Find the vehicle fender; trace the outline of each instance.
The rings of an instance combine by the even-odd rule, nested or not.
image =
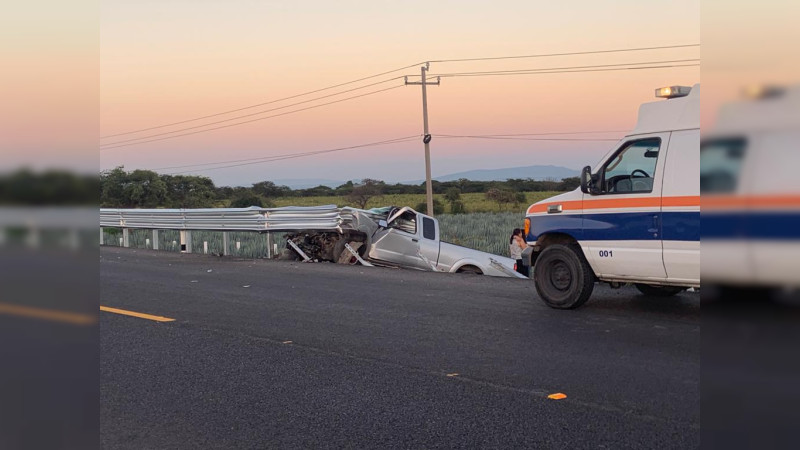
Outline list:
[[[522,253],[523,265],[529,268],[535,266],[536,260],[541,251],[549,245],[554,244],[561,244],[565,245],[574,244],[578,244],[586,257],[586,248],[576,237],[568,233],[560,232],[554,232],[552,233],[546,233],[539,235],[537,240],[533,245],[529,245]],[[591,264],[591,260],[587,257],[587,261]]]
[[[476,267],[480,269],[485,275],[487,270],[487,269],[485,264],[482,264],[477,261],[473,259],[468,258],[464,258],[457,261],[452,265],[449,271],[450,273],[454,273],[458,271],[462,267],[471,265]]]

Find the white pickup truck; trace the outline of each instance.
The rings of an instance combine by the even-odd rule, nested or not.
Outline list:
[[[441,240],[439,222],[434,218],[415,211],[409,207],[388,207],[369,210],[341,208],[343,220],[340,229],[335,231],[312,229],[299,230],[288,235],[287,251],[283,255],[297,255],[313,259],[345,263],[356,263],[360,258],[377,264],[443,272],[483,274],[492,276],[517,277],[514,267],[515,260],[455,245]]]
[[[284,258],[335,262],[347,264],[373,264],[452,273],[470,273],[504,277],[523,277],[514,270],[514,260],[441,241],[439,223],[435,218],[419,213],[408,207],[388,207],[365,210],[328,205],[319,207],[174,209],[100,209],[100,226],[119,228],[126,234],[128,229],[181,230],[181,246],[191,248],[191,230],[278,232],[287,232],[286,248],[282,254]]]

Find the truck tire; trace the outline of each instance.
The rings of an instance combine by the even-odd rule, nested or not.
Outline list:
[[[481,275],[484,273],[477,267],[470,265],[465,265],[457,270],[456,273],[464,274]]]
[[[685,290],[687,288],[676,286],[660,286],[637,283],[636,282],[635,286],[642,294],[650,296],[662,297],[666,297],[673,296]]]
[[[594,274],[578,245],[551,244],[544,249],[538,257],[534,266],[534,278],[536,290],[541,298],[548,306],[558,309],[573,309],[582,305],[589,299],[594,287]]]

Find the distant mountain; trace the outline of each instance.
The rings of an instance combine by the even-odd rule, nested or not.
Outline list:
[[[449,181],[453,181],[463,178],[475,181],[504,181],[508,179],[525,179],[530,178],[536,180],[541,180],[550,179],[559,180],[570,177],[576,177],[580,175],[580,171],[560,166],[546,165],[533,165],[531,166],[496,169],[484,169],[474,170],[433,177],[434,179],[442,182]],[[416,184],[423,182],[424,180],[409,182]]]
[[[325,179],[278,179],[276,180],[272,180],[277,186],[287,186],[293,189],[306,189],[316,187],[321,185],[335,188],[347,182],[345,181],[341,181]]]

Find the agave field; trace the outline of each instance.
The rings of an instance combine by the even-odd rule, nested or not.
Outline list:
[[[440,223],[442,240],[458,245],[499,255],[508,256],[508,242],[513,228],[522,227],[525,214],[514,212],[478,213],[455,215],[441,215],[436,217]],[[274,255],[274,243],[279,251],[285,247],[285,233],[229,232],[229,254],[234,257],[253,258],[264,258]],[[203,253],[206,247],[209,254],[223,254],[223,241],[222,232],[210,231],[192,231],[193,253]],[[179,232],[175,230],[160,230],[158,248],[163,251],[180,252]],[[152,248],[152,233],[148,230],[131,229],[129,235],[129,244],[131,248]],[[104,228],[104,244],[111,246],[120,246],[122,237],[121,229]],[[269,244],[273,244],[273,251],[268,251]]]
[[[514,228],[523,228],[524,213],[506,212],[503,213],[477,213],[458,215],[446,215],[436,216],[440,224],[441,240],[466,247],[508,257],[509,239]]]

